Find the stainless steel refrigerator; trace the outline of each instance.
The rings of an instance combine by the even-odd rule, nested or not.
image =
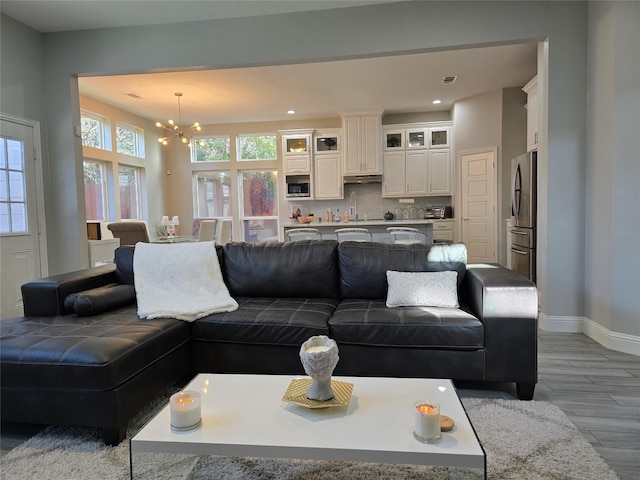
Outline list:
[[[537,201],[536,190],[537,178],[536,174],[537,160],[537,152],[529,152],[511,160],[511,184],[512,218],[510,231],[511,235],[511,265],[512,269],[535,282],[536,278],[536,220],[537,212],[536,205]]]

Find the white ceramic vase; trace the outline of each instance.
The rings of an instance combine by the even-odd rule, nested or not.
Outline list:
[[[334,394],[331,385],[331,379],[332,373],[339,360],[337,343],[325,335],[311,337],[301,345],[300,356],[305,372],[311,377],[312,382],[306,393],[308,399],[323,401],[333,398]]]

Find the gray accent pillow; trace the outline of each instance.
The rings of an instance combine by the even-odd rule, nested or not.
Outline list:
[[[457,289],[457,271],[425,272],[400,272],[388,270],[387,275],[388,289],[386,303],[386,307],[413,306],[421,306],[455,308],[459,308]]]

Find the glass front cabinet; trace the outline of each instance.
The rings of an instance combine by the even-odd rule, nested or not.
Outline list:
[[[312,130],[306,129],[304,130],[299,130],[281,131],[282,147],[282,151],[283,169],[285,174],[311,174],[311,157],[312,145],[311,140],[312,134]]]

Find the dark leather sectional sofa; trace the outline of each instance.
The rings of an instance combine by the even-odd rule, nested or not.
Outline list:
[[[210,315],[190,323],[174,319],[145,320],[137,318],[133,274],[133,247],[120,247],[116,252],[115,264],[31,281],[22,287],[25,317],[1,321],[1,421],[91,426],[102,429],[106,443],[115,444],[124,438],[128,420],[152,399],[177,382],[200,372],[286,374],[304,374],[298,355],[300,345],[312,335],[327,335],[336,340],[341,353],[335,375],[424,377],[516,383],[519,398],[531,400],[537,380],[537,293],[535,285],[520,275],[497,264],[466,265],[466,250],[458,245],[396,245],[323,240],[262,244],[234,243],[216,247],[226,285],[240,306],[236,311]],[[407,272],[457,270],[459,309],[427,307],[386,307],[387,270]]]

